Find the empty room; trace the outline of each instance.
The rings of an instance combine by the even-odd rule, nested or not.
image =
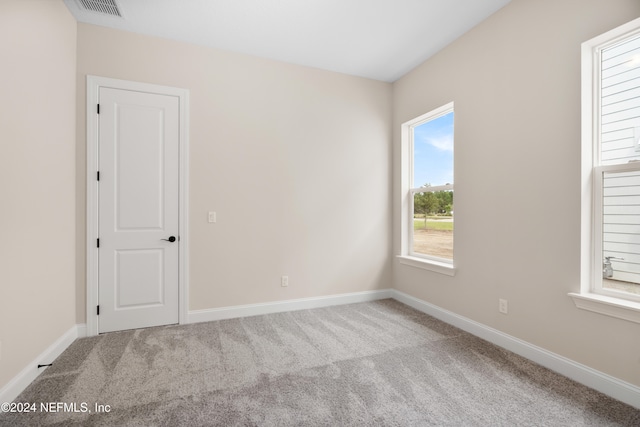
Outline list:
[[[631,0],[0,0],[0,426],[266,425],[640,426],[640,1]]]

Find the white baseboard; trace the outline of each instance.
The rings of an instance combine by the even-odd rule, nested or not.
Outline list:
[[[0,403],[5,402],[11,402],[47,368],[45,367],[38,369],[36,365],[51,363],[78,338],[86,336],[86,325],[82,324],[72,327],[32,361],[19,373],[0,390]]]
[[[418,310],[517,354],[571,379],[636,408],[640,409],[640,387],[626,382],[529,343],[472,320],[459,315],[399,291],[391,290],[391,297]]]
[[[87,325],[85,324],[78,324],[76,325],[77,331],[77,338],[83,338],[87,336]]]
[[[640,409],[640,387],[636,386],[514,337],[399,291],[390,289],[291,300],[268,303],[244,305],[214,309],[190,311],[187,316],[187,323],[193,323],[323,307],[393,298],[418,310],[526,358],[545,367],[634,407]],[[12,402],[45,368],[37,369],[38,363],[49,363],[61,354],[75,339],[86,336],[86,324],[75,325],[22,370],[19,374],[0,390],[0,402]]]
[[[211,309],[189,311],[187,318],[187,323],[195,323],[259,315],[331,306],[371,301],[382,299],[391,298],[392,291],[389,288],[384,290],[377,290],[307,298],[255,304],[233,306]]]

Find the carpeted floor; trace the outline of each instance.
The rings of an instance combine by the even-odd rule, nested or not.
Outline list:
[[[623,404],[391,299],[373,302],[196,324],[127,331],[76,340],[15,402],[37,403],[36,413],[0,413],[0,426],[207,426],[211,425],[230,426],[343,426],[640,426],[640,411]],[[54,405],[60,412],[42,412],[40,402],[62,402],[74,405],[77,412],[69,412]],[[106,412],[96,412],[96,404],[101,405]]]

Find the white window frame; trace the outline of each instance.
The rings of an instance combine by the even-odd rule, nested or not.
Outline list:
[[[600,55],[603,49],[624,39],[640,34],[640,18],[639,18],[583,43],[582,48],[582,159],[581,196],[581,268],[580,293],[569,293],[577,307],[583,309],[618,318],[640,323],[640,300],[626,293],[604,288],[602,284],[602,228],[603,174],[607,172],[640,171],[640,163],[632,163],[612,165],[600,165],[600,81]]]
[[[414,170],[413,160],[414,134],[413,129],[425,123],[441,117],[454,111],[454,102],[445,105],[406,122],[401,125],[401,230],[401,254],[397,256],[400,263],[451,276],[455,276],[455,247],[453,260],[413,252],[413,238],[414,194],[425,192],[425,187],[413,187],[413,174]],[[454,184],[447,184],[428,188],[428,192],[447,191],[454,191]],[[454,246],[455,244],[455,226],[454,228]]]

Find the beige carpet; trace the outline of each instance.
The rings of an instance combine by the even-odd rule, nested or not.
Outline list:
[[[75,341],[15,402],[37,403],[36,413],[0,414],[1,426],[210,426],[343,426],[640,426],[640,411],[585,387],[391,299],[373,302],[189,325],[163,327],[113,333]],[[80,412],[41,412],[40,402],[64,402]],[[95,413],[95,403],[109,408],[109,412]]]

